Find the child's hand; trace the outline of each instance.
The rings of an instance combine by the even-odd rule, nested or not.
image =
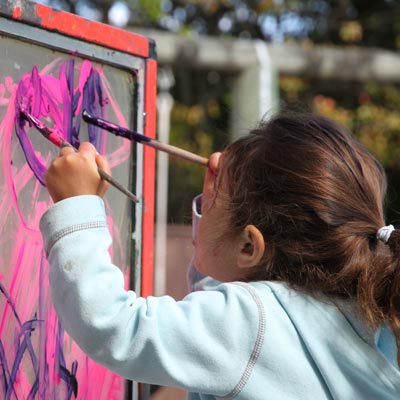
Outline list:
[[[203,187],[202,204],[201,211],[203,215],[212,205],[215,198],[215,182],[218,175],[219,169],[219,164],[220,158],[222,153],[217,152],[212,154],[209,158],[209,165],[204,178]]]
[[[103,196],[107,190],[109,185],[106,181],[102,180],[98,172],[98,166],[110,175],[110,169],[108,163],[105,158],[99,155],[92,144],[85,142],[80,145],[78,153],[71,148],[65,147],[61,149],[59,157],[54,159],[45,176],[46,185],[51,196],[55,202],[71,197],[82,195],[96,195]]]

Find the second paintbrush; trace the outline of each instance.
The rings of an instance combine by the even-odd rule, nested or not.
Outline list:
[[[85,109],[82,113],[83,119],[88,123],[104,129],[114,134],[140,143],[144,145],[150,146],[156,149],[167,153],[170,155],[175,156],[188,161],[205,166],[208,166],[208,159],[193,153],[169,144],[163,143],[136,132],[123,127],[95,116],[90,115]]]

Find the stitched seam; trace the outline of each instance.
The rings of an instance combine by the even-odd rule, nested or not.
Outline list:
[[[66,236],[75,232],[88,229],[107,228],[108,226],[106,221],[91,221],[93,222],[89,222],[73,225],[69,227],[65,228],[58,232],[54,235],[52,240],[48,243],[46,250],[47,255],[48,255],[50,251],[57,241]]]
[[[238,282],[234,283],[239,285],[246,289],[250,294],[255,302],[258,310],[259,318],[259,324],[257,336],[253,350],[248,362],[245,370],[240,380],[234,389],[226,396],[221,399],[235,398],[243,389],[249,379],[254,368],[261,351],[263,345],[265,334],[266,323],[266,319],[264,307],[261,300],[255,290],[251,287],[245,284]]]

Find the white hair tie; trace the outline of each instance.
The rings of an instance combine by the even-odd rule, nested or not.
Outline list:
[[[381,228],[377,231],[376,237],[377,239],[383,241],[381,242],[387,243],[392,233],[395,229],[393,225],[389,225]]]

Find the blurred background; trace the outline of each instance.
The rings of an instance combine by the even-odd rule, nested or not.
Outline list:
[[[228,142],[255,127],[261,118],[267,118],[280,110],[310,111],[330,117],[346,125],[383,164],[387,172],[390,186],[387,203],[387,220],[394,224],[399,220],[400,153],[400,2],[395,0],[252,0],[124,0],[48,0],[41,3],[151,37],[155,40],[158,63],[158,139],[208,157],[211,152],[221,150]],[[186,294],[185,268],[191,257],[191,200],[201,189],[204,168],[158,154],[155,294],[167,293],[178,299]],[[158,390],[153,399],[184,399],[184,391]]]

